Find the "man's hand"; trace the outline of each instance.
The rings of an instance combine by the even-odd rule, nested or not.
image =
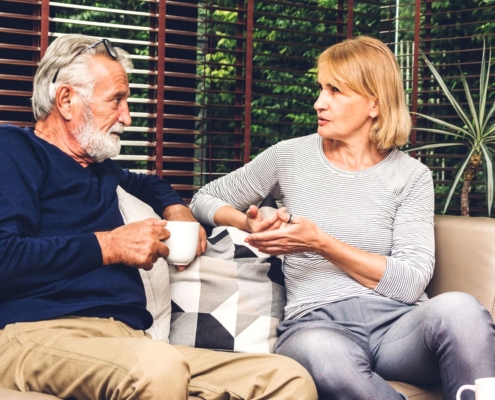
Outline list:
[[[197,222],[189,208],[183,205],[176,204],[178,205],[171,205],[165,208],[163,214],[164,219],[172,221],[190,221]],[[206,251],[206,244],[207,242],[206,237],[206,233],[203,227],[200,225],[198,245],[196,253],[196,256],[200,256],[202,254]],[[178,270],[182,270],[185,268],[183,267]]]
[[[95,233],[101,248],[103,260],[103,265],[122,264],[132,267],[150,270],[159,257],[166,257],[169,253],[169,249],[162,241],[170,237],[168,230],[164,229],[167,222],[150,218],[146,220],[125,225],[108,232],[97,232]]]

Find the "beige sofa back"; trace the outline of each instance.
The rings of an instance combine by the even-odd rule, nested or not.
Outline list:
[[[495,321],[495,219],[478,217],[435,216],[436,265],[434,276],[427,289],[427,293],[431,297],[449,291],[460,291],[469,293],[476,297],[489,311]]]

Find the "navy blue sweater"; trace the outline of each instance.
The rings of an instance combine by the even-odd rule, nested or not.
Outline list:
[[[36,136],[32,130],[5,125],[0,127],[0,329],[10,323],[44,320],[67,315],[113,317],[137,329],[146,329],[152,325],[152,318],[146,307],[144,288],[137,269],[121,265],[102,266],[102,253],[94,232],[111,230],[122,225],[123,220],[119,211],[116,190],[118,185],[150,205],[161,216],[165,207],[172,204],[183,204],[182,200],[167,182],[155,176],[131,173],[109,160],[85,168],[55,146]]]

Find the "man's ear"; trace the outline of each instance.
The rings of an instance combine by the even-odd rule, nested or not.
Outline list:
[[[55,99],[55,105],[58,111],[65,120],[70,121],[73,117],[73,111],[77,94],[71,86],[63,84],[57,88]]]

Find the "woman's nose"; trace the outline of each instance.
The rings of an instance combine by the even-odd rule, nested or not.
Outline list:
[[[316,101],[315,100],[314,106],[315,110],[321,110],[326,108],[327,104],[327,103],[324,97],[323,92],[320,92],[320,93]]]

